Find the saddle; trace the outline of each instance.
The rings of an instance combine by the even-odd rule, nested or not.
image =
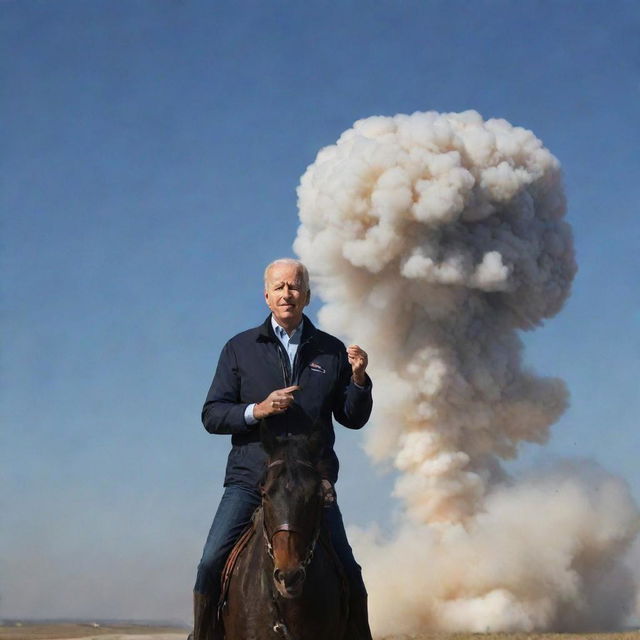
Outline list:
[[[217,621],[221,620],[223,610],[226,604],[232,574],[238,559],[252,538],[257,532],[257,525],[262,514],[262,508],[260,505],[254,513],[250,523],[238,539],[228,556],[221,575],[221,591],[220,598],[217,609]],[[336,553],[331,542],[330,536],[323,525],[317,542],[321,543],[327,554],[333,563],[340,578],[341,589],[343,596],[347,596],[349,590],[348,581],[343,566]]]

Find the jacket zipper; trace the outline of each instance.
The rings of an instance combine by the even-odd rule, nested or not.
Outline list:
[[[313,336],[310,336],[309,338],[299,345],[299,346],[294,357],[294,360],[292,368],[292,384],[298,385],[299,381],[299,373],[298,366],[300,359],[300,355],[303,349],[311,340]]]
[[[297,366],[299,362],[299,356],[303,348],[312,339],[309,338],[299,345],[294,358],[293,364],[291,367],[291,376],[288,375],[289,368],[286,364],[284,358],[288,359],[288,355],[282,343],[276,338],[279,358],[285,387],[294,385],[298,383],[299,372],[297,370]]]
[[[284,358],[288,358],[283,346],[278,339],[277,345],[278,355],[281,367],[282,375],[283,375],[284,387],[290,386],[288,372],[288,368],[285,362]]]

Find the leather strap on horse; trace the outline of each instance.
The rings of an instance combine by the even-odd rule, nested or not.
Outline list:
[[[255,532],[255,514],[250,524],[242,534],[232,549],[227,559],[222,572],[221,579],[221,593],[217,611],[217,618],[221,619],[222,610],[226,602],[232,573],[238,558]]]

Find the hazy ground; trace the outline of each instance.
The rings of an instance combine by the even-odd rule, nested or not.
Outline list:
[[[157,627],[138,625],[103,625],[96,627],[89,624],[68,624],[27,624],[20,626],[10,625],[0,626],[0,640],[74,640],[82,638],[88,640],[177,640],[186,638],[186,633],[184,629],[169,627]],[[388,636],[383,640],[640,640],[640,630],[626,632],[582,634],[558,634],[552,633],[530,634],[523,633],[501,634],[477,634],[465,633],[455,634],[427,633],[418,635]]]
[[[459,633],[455,634],[435,633],[428,633],[416,635],[388,636],[381,640],[640,640],[640,631],[634,631],[632,632],[573,634],[547,633],[491,633],[485,634],[475,633]]]
[[[183,629],[172,627],[161,627],[142,625],[123,624],[103,625],[95,626],[91,624],[65,623],[31,624],[26,624],[21,625],[11,624],[0,626],[0,640],[73,640],[83,638],[89,640],[96,638],[100,640],[125,639],[133,637],[137,640],[185,640],[188,632]]]

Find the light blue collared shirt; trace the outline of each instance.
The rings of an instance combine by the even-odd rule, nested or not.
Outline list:
[[[291,336],[277,323],[271,314],[271,323],[275,334],[284,347],[289,359],[292,372],[296,353],[300,343],[304,321],[301,321],[297,328],[292,332]],[[253,416],[253,410],[256,403],[252,403],[247,406],[244,413],[244,417],[246,425],[253,425],[259,421]]]
[[[271,319],[271,323],[276,335],[284,347],[288,355],[292,371],[295,358],[300,343],[304,321],[301,321],[297,328],[292,332],[291,336],[276,322],[272,314]]]

